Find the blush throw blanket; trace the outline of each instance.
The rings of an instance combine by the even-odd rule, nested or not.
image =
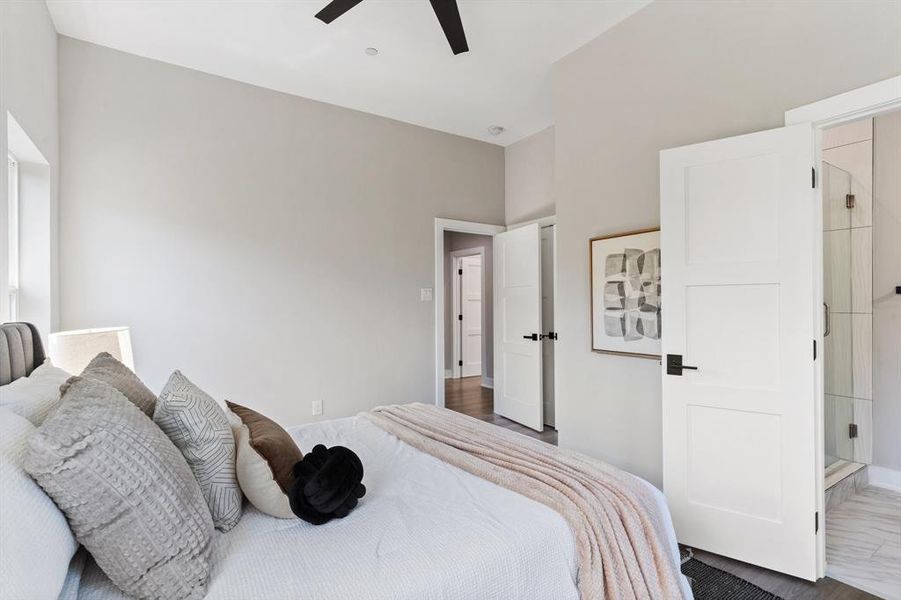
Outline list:
[[[579,563],[578,588],[582,600],[681,598],[680,575],[668,549],[664,521],[650,492],[639,479],[612,466],[575,452],[565,450],[480,420],[431,405],[409,404],[376,408],[362,415],[379,427],[417,449],[482,478],[548,506],[564,518],[573,532]]]

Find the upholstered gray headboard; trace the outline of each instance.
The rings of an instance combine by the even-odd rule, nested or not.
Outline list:
[[[0,326],[0,385],[5,385],[19,378],[27,376],[45,361],[45,355],[39,332],[31,323],[5,323]]]

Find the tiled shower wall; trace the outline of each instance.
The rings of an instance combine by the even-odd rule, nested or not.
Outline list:
[[[866,463],[872,462],[872,369],[872,349],[873,179],[873,121],[868,119],[847,124],[824,132],[823,145],[824,300],[829,306],[830,333],[825,338],[825,378],[826,456]],[[857,424],[857,438],[849,437],[850,423]],[[848,205],[848,195],[853,195],[853,208]]]

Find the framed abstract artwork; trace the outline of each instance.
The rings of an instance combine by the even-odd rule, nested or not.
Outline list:
[[[590,239],[591,325],[592,351],[604,353],[659,359],[661,351],[661,273],[659,228],[654,228]]]

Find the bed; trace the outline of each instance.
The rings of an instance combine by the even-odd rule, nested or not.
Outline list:
[[[558,513],[544,505],[471,474],[409,446],[360,415],[287,429],[303,450],[318,444],[347,446],[357,453],[365,466],[366,497],[348,517],[318,527],[299,520],[284,520],[266,516],[247,504],[241,521],[228,533],[216,532],[212,544],[210,577],[207,596],[210,600],[244,598],[341,599],[465,599],[508,598],[545,600],[578,598],[577,578],[578,564],[571,529]],[[73,559],[60,598],[92,600],[125,598],[82,549]],[[680,563],[677,545],[663,495],[646,482],[665,518],[672,564]],[[684,577],[679,581],[684,597],[691,598],[690,587]]]

